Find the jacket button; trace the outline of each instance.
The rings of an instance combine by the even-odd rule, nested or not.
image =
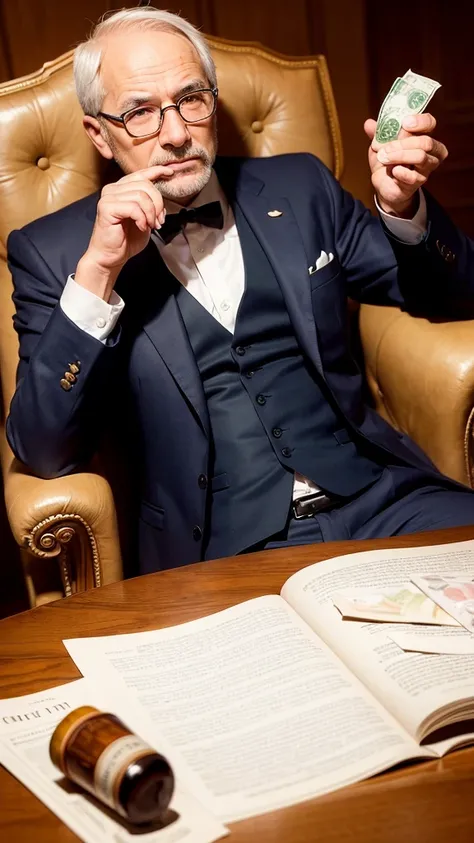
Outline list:
[[[266,399],[264,395],[260,394],[258,394],[256,398],[256,402],[261,406],[265,405],[266,403]]]
[[[290,457],[292,452],[290,448],[288,447],[284,447],[281,451],[283,457],[288,458]]]
[[[281,428],[277,427],[276,427],[272,429],[272,434],[275,438],[279,438],[281,437],[283,432]]]
[[[68,391],[72,388],[72,384],[67,380],[64,378],[63,377],[60,381],[60,384],[63,390]]]
[[[237,354],[237,355],[241,356],[245,355],[246,351],[244,347],[240,346],[237,346],[235,350]]]
[[[198,485],[200,489],[204,490],[207,488],[208,482],[207,478],[205,474],[200,474],[198,478]]]
[[[195,541],[199,541],[202,537],[202,531],[200,527],[198,526],[194,526],[193,528],[192,535],[193,533],[193,538]]]
[[[246,376],[249,380],[250,379],[254,376],[255,372],[252,370],[250,370],[246,372]]]

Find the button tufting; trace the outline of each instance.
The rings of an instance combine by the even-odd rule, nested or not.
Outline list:
[[[38,168],[44,171],[50,168],[51,165],[49,159],[43,156],[39,158],[38,159],[36,163]]]
[[[261,133],[263,130],[264,126],[262,122],[257,120],[256,120],[252,122],[251,127],[252,131],[255,133]]]

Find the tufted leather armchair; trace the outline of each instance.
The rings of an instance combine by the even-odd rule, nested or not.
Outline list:
[[[114,497],[108,480],[96,470],[45,481],[35,477],[14,459],[5,438],[4,421],[15,386],[18,344],[12,325],[11,279],[5,261],[8,232],[97,190],[106,177],[103,164],[82,129],[80,108],[75,99],[72,77],[72,53],[67,53],[29,76],[0,85],[0,366],[3,403],[0,436],[0,457],[3,471],[7,512],[14,537],[22,549],[31,604],[44,600],[41,571],[46,559],[57,558],[64,595],[121,579],[123,573]],[[470,325],[434,325],[401,313],[397,309],[364,306],[361,310],[362,338],[367,361],[368,376],[377,407],[391,423],[413,436],[444,472],[467,483],[471,472],[470,454],[472,393],[474,386],[474,355],[469,353]],[[256,45],[210,38],[219,78],[219,125],[220,153],[259,156],[307,150],[321,158],[339,179],[343,163],[338,119],[324,57],[290,59]]]

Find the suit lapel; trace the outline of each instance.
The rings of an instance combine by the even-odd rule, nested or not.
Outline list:
[[[308,261],[300,231],[289,202],[286,198],[268,194],[262,195],[263,182],[247,176],[237,188],[235,194],[235,200],[264,249],[280,285],[296,335],[303,349],[322,373],[322,365],[318,347],[315,323],[313,316],[308,270]],[[269,211],[278,210],[282,212],[281,216],[269,216]]]
[[[137,303],[137,289],[146,285],[146,303],[139,301],[136,307],[137,317],[143,329],[193,409],[205,433],[209,436],[209,418],[202,384],[196,362],[174,294],[174,286],[177,282],[169,272],[161,257],[155,244],[151,240],[147,248],[128,263],[126,277],[120,280],[119,290],[123,290],[127,300],[134,296]],[[125,289],[129,288],[128,297]]]
[[[264,249],[279,282],[298,340],[308,356],[322,373],[308,277],[308,261],[301,235],[290,204],[286,198],[268,193],[262,195],[264,182],[240,170],[240,163],[220,161],[216,167],[221,184],[231,204],[236,202]],[[123,292],[129,310],[129,302],[133,303],[137,319],[193,409],[200,424],[208,436],[210,431],[208,412],[201,380],[196,362],[173,291],[173,280],[155,245],[151,240],[147,248],[129,262],[121,274],[117,284],[118,293]],[[146,285],[146,301],[144,309],[140,291]],[[282,216],[269,216],[268,211],[281,210]]]

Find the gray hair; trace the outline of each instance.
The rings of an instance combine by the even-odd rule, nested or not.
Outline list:
[[[158,30],[178,33],[185,36],[194,47],[200,59],[211,87],[216,87],[216,74],[215,65],[208,45],[205,39],[193,25],[178,15],[149,6],[121,10],[100,20],[86,41],[77,46],[74,56],[74,73],[76,92],[81,106],[85,114],[95,117],[99,113],[106,93],[101,81],[100,74],[103,51],[100,41],[106,35],[134,27],[149,30]]]

